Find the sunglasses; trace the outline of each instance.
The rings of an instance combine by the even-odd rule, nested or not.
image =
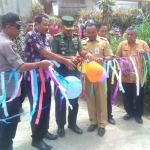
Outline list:
[[[20,30],[21,26],[16,24],[10,24],[10,26],[14,26],[18,29]]]

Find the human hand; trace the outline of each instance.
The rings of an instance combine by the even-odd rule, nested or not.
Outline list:
[[[93,60],[93,56],[89,51],[86,55],[86,60],[87,58],[90,62],[91,61]]]
[[[98,57],[100,58],[96,58],[96,62],[102,65],[104,60],[102,57]]]
[[[42,67],[44,69],[49,68],[47,67],[51,65],[51,62],[47,60],[43,60],[38,63],[40,63],[40,67]]]
[[[55,68],[55,64],[53,63],[52,62],[50,66],[53,68]]]
[[[80,61],[80,60],[79,56],[73,56],[72,55],[71,60],[76,66]]]
[[[75,70],[76,66],[72,61],[71,59],[65,59],[64,63],[69,70]]]
[[[139,49],[135,52],[139,54],[144,54],[145,53],[144,49]]]

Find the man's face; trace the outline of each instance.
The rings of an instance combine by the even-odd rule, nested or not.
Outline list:
[[[133,43],[134,44],[136,40],[137,36],[137,35],[134,30],[127,30],[126,34],[126,38],[129,44],[130,42],[132,44]]]
[[[62,30],[65,36],[70,37],[72,34],[73,30],[66,30],[64,26],[63,26]]]
[[[101,27],[98,32],[98,35],[102,37],[106,37],[107,33],[107,27],[105,26],[101,26]]]
[[[27,23],[25,30],[26,28],[26,32],[28,32],[32,30],[33,28],[33,23]]]
[[[18,37],[18,36],[20,32],[20,27],[22,26],[15,24],[9,24],[7,25],[6,26],[7,30],[11,38],[15,38]]]
[[[92,26],[87,26],[86,29],[86,33],[88,38],[92,41],[96,39],[97,35],[97,30],[95,26],[94,25]]]
[[[48,31],[49,27],[49,22],[48,18],[44,18],[43,16],[41,23],[36,23],[36,26],[38,30],[40,33],[45,35]]]

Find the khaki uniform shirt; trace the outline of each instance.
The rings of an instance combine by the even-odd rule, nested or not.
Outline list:
[[[128,46],[128,41],[126,40],[120,43],[118,48],[116,52],[116,56],[119,57],[126,57],[128,58],[124,58],[125,62],[123,62],[123,70],[130,70],[130,73],[129,71],[129,75],[127,77],[124,73],[122,76],[122,81],[128,83],[136,83],[136,76],[134,70],[132,70],[131,71],[129,66],[130,66],[131,62],[129,58],[129,56],[138,54],[136,52],[140,49],[142,49],[146,51],[149,51],[149,47],[147,43],[145,41],[141,40],[139,40],[137,39],[135,43],[132,47],[129,44]],[[143,78],[144,70],[144,64],[143,60],[142,55],[137,55],[132,57],[135,63],[136,67],[138,71],[140,82],[141,83]]]
[[[107,39],[97,36],[96,40],[94,41],[90,41],[89,38],[86,38],[81,41],[82,45],[83,45],[83,50],[84,48],[87,52],[88,51],[92,52],[92,55],[96,58],[104,56],[113,56],[113,55],[110,44],[109,43]]]

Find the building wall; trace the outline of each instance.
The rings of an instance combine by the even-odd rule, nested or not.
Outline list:
[[[26,18],[30,17],[31,13],[32,1],[30,0],[0,0],[0,16],[9,12],[13,12],[18,14],[21,18]]]
[[[134,7],[138,7],[138,2],[135,2],[131,1],[133,2],[129,1],[125,1],[117,0],[116,2],[116,6],[114,6],[114,9],[121,7],[125,9],[126,9]]]

